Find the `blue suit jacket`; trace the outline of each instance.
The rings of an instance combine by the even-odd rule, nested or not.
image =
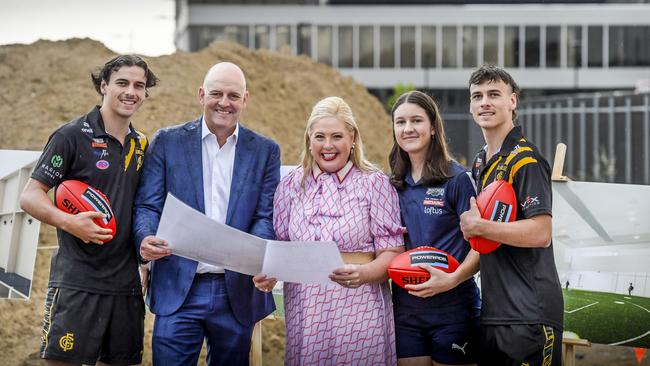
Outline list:
[[[156,233],[167,192],[171,193],[185,203],[201,212],[205,212],[202,161],[201,118],[187,123],[159,130],[154,137],[146,153],[143,173],[135,199],[133,229],[137,252],[140,253],[140,244],[145,237]],[[262,238],[273,239],[274,234],[272,222],[273,198],[280,176],[280,150],[276,143],[240,125],[236,148],[231,188],[226,224]],[[147,302],[152,312],[158,315],[168,315],[176,311],[183,303],[193,282],[198,262],[172,255],[153,262],[150,277],[150,287],[147,294]],[[235,316],[242,325],[249,326],[271,313],[275,307],[272,295],[258,291],[254,286],[250,276],[226,270],[225,279],[229,303]]]

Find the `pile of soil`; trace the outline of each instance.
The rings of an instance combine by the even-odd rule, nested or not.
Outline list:
[[[315,63],[305,57],[296,57],[263,51],[251,51],[236,44],[216,43],[197,53],[178,52],[172,55],[145,58],[154,72],[161,79],[160,84],[150,90],[150,96],[134,118],[135,127],[150,136],[159,128],[195,119],[202,113],[196,94],[206,72],[216,62],[230,61],[239,65],[246,75],[250,94],[249,105],[242,118],[244,125],[274,139],[281,147],[283,164],[298,164],[305,124],[313,105],[322,98],[335,95],[343,98],[350,104],[360,127],[368,158],[386,168],[387,146],[392,143],[390,119],[377,99],[369,94],[365,88],[327,66]],[[50,134],[57,126],[89,111],[92,106],[101,102],[91,83],[90,74],[116,54],[101,43],[88,39],[72,39],[58,42],[39,41],[29,45],[0,45],[0,149],[42,150]],[[40,364],[38,360],[44,299],[53,247],[56,243],[56,235],[51,227],[42,224],[31,295],[28,301],[0,300],[0,345],[2,365]],[[263,355],[265,365],[282,365],[284,349],[284,324],[281,319],[265,320],[263,330]],[[150,344],[153,314],[147,314],[144,365],[151,364]]]

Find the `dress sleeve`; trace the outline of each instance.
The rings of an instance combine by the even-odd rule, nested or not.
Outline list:
[[[388,177],[381,173],[374,173],[369,176],[370,204],[370,229],[375,250],[384,249],[390,247],[399,246],[403,246],[403,235],[406,231],[405,227],[401,226],[399,202],[398,196],[396,190],[390,183]]]
[[[294,191],[294,186],[299,182],[295,180],[298,175],[296,169],[282,179],[277,187],[274,197],[273,206],[273,226],[275,233],[275,239],[281,241],[289,241],[289,227],[292,199],[299,193]]]

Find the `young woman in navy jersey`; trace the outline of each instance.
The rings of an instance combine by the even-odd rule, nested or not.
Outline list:
[[[419,91],[411,91],[400,96],[391,110],[394,136],[394,143],[390,154],[391,182],[398,191],[402,220],[407,229],[405,244],[407,250],[422,246],[431,246],[451,254],[462,264],[454,273],[446,273],[428,266],[423,266],[431,275],[430,279],[422,284],[406,286],[406,290],[393,284],[393,298],[396,329],[396,338],[398,365],[475,365],[478,340],[480,305],[479,293],[473,276],[478,270],[479,254],[471,249],[459,227],[460,215],[470,208],[470,197],[475,196],[475,190],[471,177],[464,168],[450,157],[447,147],[443,125],[437,105],[431,97]]]

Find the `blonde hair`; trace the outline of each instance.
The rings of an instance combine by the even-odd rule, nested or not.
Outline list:
[[[366,173],[380,171],[380,169],[365,158],[363,145],[359,130],[350,107],[341,97],[328,97],[319,101],[313,108],[307,123],[304,135],[304,147],[302,153],[302,166],[304,174],[302,180],[302,186],[307,178],[311,173],[314,162],[313,157],[309,150],[310,146],[310,134],[314,124],[323,118],[332,117],[344,123],[346,130],[353,134],[353,147],[350,154],[350,159],[355,166],[362,171]]]

